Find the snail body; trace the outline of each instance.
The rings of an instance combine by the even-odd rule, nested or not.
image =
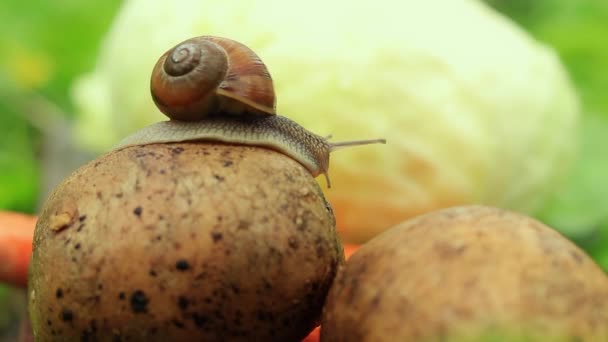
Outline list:
[[[202,140],[267,147],[286,154],[300,163],[315,177],[321,174],[325,176],[328,186],[332,186],[328,174],[330,152],[345,146],[378,143],[385,143],[384,139],[338,142],[331,142],[326,138],[310,132],[295,122],[283,116],[278,115],[266,116],[247,116],[213,115],[198,121],[190,122],[173,120],[160,122],[146,127],[121,141],[114,149],[121,149],[131,146],[158,143],[165,143]]]
[[[283,153],[297,161],[307,169],[313,177],[323,174],[331,187],[328,174],[330,153],[342,147],[387,142],[383,139],[378,139],[331,142],[326,138],[310,132],[297,123],[275,112],[276,101],[271,77],[266,67],[255,53],[242,44],[226,38],[202,36],[184,41],[162,55],[153,70],[151,81],[151,91],[154,102],[161,111],[171,119],[148,126],[126,138],[113,149],[120,149],[137,145],[202,140],[267,147]]]

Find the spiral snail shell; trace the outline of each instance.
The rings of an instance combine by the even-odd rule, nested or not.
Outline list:
[[[331,142],[326,138],[310,132],[292,120],[276,114],[275,109],[276,102],[272,80],[268,70],[257,55],[243,44],[222,37],[202,36],[186,40],[162,55],[154,68],[151,80],[151,91],[154,102],[161,111],[171,119],[148,126],[121,141],[114,150],[136,145],[203,140],[268,147],[288,155],[305,167],[315,177],[323,173],[330,188],[331,186],[328,174],[330,152],[343,147],[379,143],[386,143],[385,139],[377,139]]]
[[[214,113],[221,112],[231,114],[249,113],[274,115],[276,101],[271,77],[265,65],[253,51],[241,43],[229,39],[209,36],[202,36],[186,40],[162,55],[154,67],[151,80],[151,91],[153,99],[159,109],[170,118],[175,120],[194,121]]]

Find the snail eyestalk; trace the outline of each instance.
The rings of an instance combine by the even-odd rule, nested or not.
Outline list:
[[[329,152],[331,152],[347,147],[366,145],[373,144],[386,144],[386,139],[379,138],[377,139],[369,139],[357,140],[334,142],[326,142],[329,146]],[[329,158],[326,162],[325,168],[321,168],[322,172],[320,172],[324,175],[328,189],[331,188],[331,184],[328,172],[329,164]],[[332,135],[328,135],[325,139],[326,140],[332,137]]]
[[[386,144],[386,139],[382,139],[380,138],[378,139],[356,140],[350,141],[332,142],[328,143],[330,144],[330,151],[335,151],[344,148],[344,147],[357,146],[373,144]]]

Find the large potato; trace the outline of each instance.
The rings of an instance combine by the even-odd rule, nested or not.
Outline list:
[[[339,273],[329,294],[323,316],[321,341],[608,341],[608,280],[604,273],[585,253],[552,229],[526,216],[488,207],[470,206],[442,210],[409,220],[376,237],[357,251]]]
[[[342,248],[337,236],[332,212],[316,182],[302,166],[282,154],[261,148],[215,144],[180,143],[134,147],[107,154],[76,171],[56,189],[45,205],[36,228],[29,291],[30,314],[36,340],[192,341],[259,340],[294,341],[305,336],[318,323],[322,305],[339,264],[343,262]]]

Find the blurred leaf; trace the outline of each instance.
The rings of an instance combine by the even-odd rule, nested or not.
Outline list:
[[[107,29],[120,3],[118,0],[89,3],[73,0],[44,1],[40,0],[26,1],[9,0],[0,2],[0,29],[4,32],[11,32],[0,40],[0,139],[0,208],[22,211],[31,213],[35,210],[39,190],[39,164],[36,151],[41,151],[38,131],[32,128],[25,116],[24,111],[32,107],[30,101],[42,97],[59,106],[64,113],[71,113],[71,103],[69,99],[69,89],[74,77],[92,68],[96,60],[96,56],[102,36]],[[45,113],[36,113],[44,118]]]
[[[554,199],[540,214],[542,220],[566,234],[573,237],[588,234],[593,230],[598,228],[597,224],[608,217],[608,206],[605,199],[608,194],[608,157],[606,151],[606,137],[608,137],[608,120],[598,116],[588,115],[584,119],[581,138],[582,144],[579,159],[565,187],[558,192]]]
[[[573,239],[576,244],[583,247],[589,254],[604,270],[608,270],[608,250],[606,247],[608,243],[608,217],[601,222],[591,231],[587,234]]]
[[[567,183],[539,214],[541,219],[574,239],[604,265],[608,266],[608,215],[608,206],[605,201],[608,195],[608,154],[605,150],[608,133],[608,97],[604,95],[608,87],[608,44],[602,43],[608,35],[608,2],[601,0],[580,0],[576,1],[556,0],[486,0],[492,5],[518,22],[527,29],[538,39],[555,48],[566,65],[581,97],[585,116],[583,120],[579,159]]]
[[[2,78],[0,73],[0,94],[4,94],[0,98],[0,126],[2,130],[0,136],[0,208],[5,209],[32,213],[35,209],[38,186],[38,177],[34,152],[35,141],[35,134],[17,110],[14,104],[18,102],[19,96],[2,86],[8,82],[1,82]]]
[[[39,83],[33,82],[32,86],[38,88],[44,96],[69,112],[71,105],[67,95],[72,81],[75,76],[93,68],[101,38],[109,26],[115,12],[120,4],[120,0],[114,0],[86,3],[74,0],[44,1],[40,0],[26,1],[9,0],[2,2],[0,10],[0,29],[11,34],[4,36],[0,43],[0,50],[9,52],[0,55],[0,64],[11,69],[8,75],[18,75],[17,82],[34,76],[46,81]],[[20,74],[15,68],[22,68]],[[25,77],[23,73],[30,74]]]
[[[555,47],[570,71],[580,93],[586,110],[591,113],[596,113],[608,118],[608,97],[605,96],[605,92],[608,87],[608,44],[601,43],[608,35],[608,2],[592,1],[580,1],[571,11],[560,11],[549,20],[541,22],[534,31],[537,37]]]

